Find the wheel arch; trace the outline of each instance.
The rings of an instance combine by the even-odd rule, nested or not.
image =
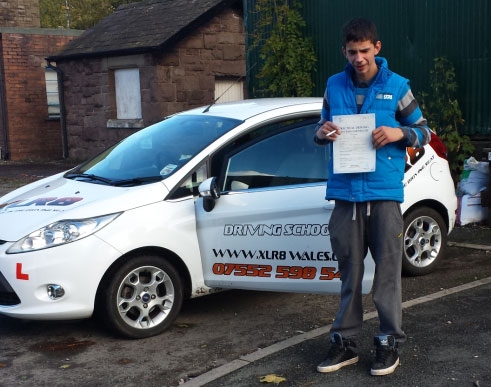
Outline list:
[[[447,234],[449,230],[450,226],[449,214],[445,206],[440,202],[436,200],[429,199],[423,200],[418,202],[414,204],[405,211],[403,215],[404,217],[411,212],[419,208],[426,207],[431,208],[436,211],[441,215],[444,222],[445,222]]]
[[[146,247],[142,247],[128,252],[112,263],[103,276],[98,286],[95,302],[96,306],[100,297],[100,292],[105,289],[105,285],[119,266],[137,256],[144,255],[155,255],[165,259],[174,266],[183,282],[184,294],[184,299],[190,298],[192,285],[192,282],[190,274],[183,260],[175,253],[167,249],[156,246],[148,246]]]

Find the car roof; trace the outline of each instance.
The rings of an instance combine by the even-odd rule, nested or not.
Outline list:
[[[302,105],[309,106],[308,110],[312,109],[312,105],[319,105],[319,110],[323,99],[319,97],[285,97],[283,98],[265,98],[251,99],[232,102],[218,103],[193,109],[178,114],[207,115],[224,117],[242,120],[246,120],[254,116],[277,109]]]

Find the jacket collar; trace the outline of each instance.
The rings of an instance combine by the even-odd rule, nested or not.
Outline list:
[[[379,70],[375,78],[371,83],[371,85],[372,85],[381,81],[383,82],[386,76],[386,70],[388,70],[388,63],[386,59],[382,57],[375,57],[375,61]],[[345,67],[345,71],[350,79],[352,80],[353,84],[354,84],[353,80],[355,75],[355,73],[354,69],[350,63],[348,62]]]

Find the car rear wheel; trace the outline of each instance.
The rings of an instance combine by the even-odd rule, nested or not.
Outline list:
[[[124,337],[135,339],[148,337],[159,334],[166,330],[177,316],[180,310],[183,299],[183,288],[181,278],[173,266],[166,260],[157,256],[138,256],[128,260],[109,277],[101,293],[97,313],[104,321],[108,327]]]
[[[403,273],[408,275],[417,276],[427,274],[433,270],[440,260],[444,252],[447,241],[447,227],[441,215],[436,211],[428,207],[421,207],[413,210],[404,216],[404,248],[402,266]]]

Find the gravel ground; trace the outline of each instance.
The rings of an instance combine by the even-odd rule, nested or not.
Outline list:
[[[2,196],[14,189],[45,177],[70,169],[76,165],[74,161],[60,160],[62,161],[43,162],[26,162],[0,161],[0,196]]]

